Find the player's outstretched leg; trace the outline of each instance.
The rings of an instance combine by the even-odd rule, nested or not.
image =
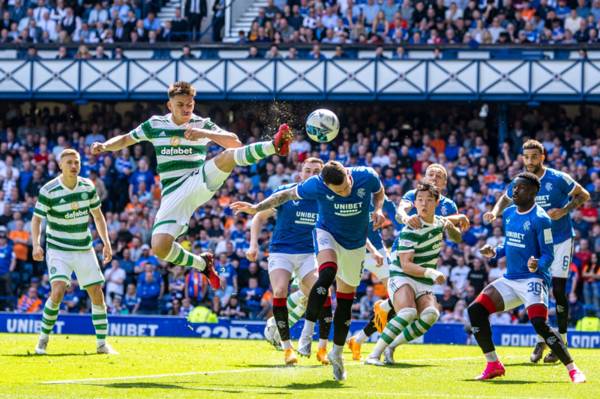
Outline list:
[[[479,380],[485,380],[494,378],[505,375],[505,370],[504,366],[500,361],[495,351],[495,347],[492,340],[492,334],[489,319],[489,315],[496,312],[496,306],[491,298],[487,294],[483,293],[469,306],[468,311],[473,333],[477,341],[485,356],[487,363],[485,370],[475,379]]]
[[[546,343],[554,353],[567,368],[570,378],[573,383],[581,383],[586,382],[585,375],[578,369],[570,355],[560,335],[551,329],[547,321],[547,309],[545,305],[541,304],[535,304],[528,307],[527,310],[530,321],[534,328],[537,334],[543,337]]]
[[[161,259],[179,266],[192,267],[198,270],[206,276],[212,288],[217,290],[220,286],[220,280],[214,268],[213,255],[210,253],[195,254],[183,248],[179,243],[175,241],[172,235],[163,233],[155,233],[152,237],[152,248],[156,256]]]
[[[567,278],[552,277],[552,287],[553,293],[556,303],[556,315],[558,327],[558,331],[565,345],[567,345],[568,312],[569,306],[566,290]],[[544,363],[554,363],[560,360],[558,356],[551,351],[544,358]]]
[[[319,317],[319,342],[317,356],[317,360],[323,364],[328,366],[329,362],[327,358],[327,345],[333,319],[331,303],[331,297],[328,296],[323,306],[321,313]]]
[[[344,293],[337,291],[336,296],[337,304],[333,319],[334,331],[334,339],[333,346],[327,357],[333,368],[334,378],[337,381],[341,381],[346,379],[346,374],[343,362],[342,354],[346,339],[349,331],[351,316],[352,305],[355,293]],[[338,288],[340,283],[338,279]]]
[[[338,265],[334,262],[326,262],[320,265],[318,277],[310,292],[305,317],[305,322],[298,344],[297,350],[300,355],[310,357],[311,351],[312,337],[314,333],[314,327],[317,320],[328,297],[329,287],[334,283]]]

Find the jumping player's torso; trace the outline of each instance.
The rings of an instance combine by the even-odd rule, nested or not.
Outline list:
[[[300,198],[317,200],[319,213],[317,218],[316,227],[329,232],[341,246],[347,249],[355,249],[366,245],[367,232],[369,221],[369,207],[373,193],[379,192],[381,184],[377,174],[372,168],[364,167],[354,167],[349,169],[352,180],[352,187],[350,195],[343,197],[338,195],[327,187],[320,176],[314,176],[299,184],[297,191]]]
[[[170,114],[162,116],[155,115],[130,132],[131,137],[136,141],[148,141],[153,144],[157,160],[157,171],[160,177],[163,197],[176,189],[183,181],[183,177],[198,169],[204,164],[207,153],[207,145],[211,140],[204,138],[197,140],[188,140],[183,136],[187,128],[195,128],[216,131],[221,129],[208,119],[193,115],[189,123],[180,125],[175,124]]]

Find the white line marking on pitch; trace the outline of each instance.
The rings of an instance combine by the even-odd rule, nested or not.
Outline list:
[[[283,370],[287,371],[308,370],[309,368],[301,367],[289,367],[278,365],[274,365],[270,367],[218,370],[195,371],[176,373],[158,374],[131,376],[105,377],[64,380],[41,381],[41,384],[73,384],[95,382],[117,381],[128,380],[151,379],[158,379],[162,378],[201,375],[233,374],[269,371],[275,371],[279,372]],[[449,361],[461,361],[480,360],[483,356],[473,356],[469,357],[439,358],[406,359],[401,361],[401,363],[430,362]],[[362,362],[348,362],[345,367],[364,365]],[[502,359],[520,358],[522,356],[506,356]]]

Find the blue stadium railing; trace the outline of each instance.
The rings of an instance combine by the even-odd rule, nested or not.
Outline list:
[[[447,101],[592,102],[600,101],[600,60],[495,60],[369,59],[276,60],[232,58],[228,59],[182,59],[66,60],[28,60],[0,59],[0,99],[11,100],[43,99],[52,100],[94,100],[98,99],[123,100],[163,100],[169,83],[179,80],[186,80],[198,86],[198,99],[233,100],[359,100],[421,101],[440,100]]]

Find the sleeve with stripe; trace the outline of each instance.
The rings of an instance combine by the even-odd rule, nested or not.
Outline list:
[[[97,209],[101,206],[101,202],[98,195],[95,187],[92,187],[90,191],[90,209],[93,210]]]
[[[148,141],[149,140],[147,134],[146,134],[151,128],[149,120],[144,122],[134,129],[128,133],[136,142],[144,141]]]
[[[45,196],[42,192],[39,193],[38,199],[35,205],[34,212],[34,214],[42,218],[46,218],[47,212],[50,210],[50,206],[51,202],[49,198]]]
[[[411,233],[406,231],[406,228],[399,234],[398,241],[396,251],[399,253],[415,252],[414,246],[415,248],[416,243],[412,237]]]

